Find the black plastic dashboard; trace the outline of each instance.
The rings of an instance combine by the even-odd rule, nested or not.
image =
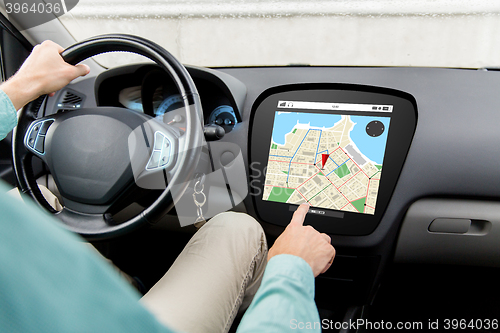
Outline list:
[[[225,103],[236,111],[238,123],[219,141],[236,144],[240,149],[247,168],[249,192],[259,179],[251,170],[254,161],[250,151],[251,139],[262,132],[251,127],[253,114],[261,96],[267,90],[281,86],[298,85],[302,87],[323,85],[350,86],[365,86],[402,92],[412,99],[418,111],[416,127],[408,149],[404,151],[404,162],[379,222],[372,232],[362,235],[349,235],[328,231],[337,250],[336,269],[332,269],[316,283],[325,296],[343,289],[352,302],[365,302],[379,281],[384,267],[396,256],[396,260],[416,262],[440,255],[438,247],[425,250],[425,256],[418,258],[418,245],[449,243],[447,262],[458,263],[450,259],[473,246],[482,246],[481,255],[497,252],[493,247],[497,239],[498,221],[492,217],[475,211],[474,203],[485,202],[496,207],[500,199],[500,178],[497,173],[500,162],[500,132],[497,127],[500,122],[500,96],[496,93],[500,83],[500,73],[495,71],[427,68],[360,68],[338,67],[270,67],[266,68],[225,68],[210,70],[189,68],[195,82],[200,82],[200,93],[207,121],[211,110]],[[136,72],[139,67],[129,66],[106,72],[98,77],[84,80],[70,86],[73,90],[89,96],[97,92],[99,104],[113,104],[118,100],[116,82],[128,82],[116,78]],[[428,230],[429,224],[438,218],[491,220],[492,226],[484,233],[449,234],[445,232],[433,233]],[[422,199],[471,204],[471,209],[456,210],[456,205],[439,205],[440,209],[425,212],[429,222],[420,220],[421,230],[415,234],[415,229],[401,227],[413,222],[404,218],[413,203],[418,204]],[[289,218],[289,214],[284,214],[278,223],[261,222],[270,239],[280,234]],[[246,212],[259,219],[253,195],[247,195],[244,201]],[[492,254],[491,260],[478,260],[479,264],[500,266],[500,258]],[[224,152],[212,154],[215,166],[226,165],[221,160]],[[404,233],[407,228],[412,234],[398,238],[400,230]],[[57,97],[47,105],[47,111],[54,107]],[[126,83],[130,86],[140,84],[140,80]],[[262,147],[266,154],[270,151],[267,145]],[[83,103],[95,103],[90,97]],[[465,264],[473,262],[476,258],[472,256]],[[411,247],[405,246],[409,240],[414,243]],[[427,209],[433,205],[416,205]]]
[[[500,136],[497,126],[500,115],[498,108],[500,97],[494,92],[500,84],[500,73],[495,72],[468,70],[421,68],[241,68],[243,69],[220,69],[236,77],[247,85],[248,93],[242,118],[247,130],[253,104],[260,94],[270,87],[289,84],[304,83],[333,83],[360,84],[394,89],[411,94],[415,99],[418,109],[418,118],[417,127],[403,168],[390,202],[378,228],[369,235],[357,237],[333,236],[333,242],[341,246],[357,248],[376,248],[384,244],[385,237],[394,236],[404,215],[412,202],[424,197],[445,197],[490,200],[497,200],[500,196],[500,179],[495,177],[500,156],[500,148],[498,144]],[[243,147],[247,145],[247,133],[242,133],[235,137]],[[249,200],[247,207],[253,208]]]

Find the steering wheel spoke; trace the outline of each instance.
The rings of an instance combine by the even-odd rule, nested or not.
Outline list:
[[[152,137],[151,148],[152,148],[150,157],[145,167],[145,171],[154,171],[162,169],[169,171],[174,167],[177,159],[179,140],[181,133],[177,127],[168,125],[152,119],[148,123],[153,133]]]
[[[48,130],[49,130],[50,126],[54,123],[55,119],[51,117],[45,117],[36,120],[32,122],[27,131],[24,140],[24,144],[27,149],[34,154],[40,158],[44,159],[45,155],[45,142]]]
[[[134,220],[128,221],[124,224],[118,224],[113,221],[109,214],[92,214],[80,212],[66,208],[55,214],[66,226],[70,227],[73,232],[76,232],[90,240],[99,239],[95,234],[99,235],[99,231],[105,232],[109,232],[113,231],[122,234],[133,230],[139,226],[132,221]]]

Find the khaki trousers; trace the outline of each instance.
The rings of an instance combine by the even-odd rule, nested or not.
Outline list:
[[[140,301],[164,324],[178,331],[192,333],[227,332],[239,310],[244,310],[248,307],[260,284],[267,261],[267,245],[264,233],[259,223],[249,215],[232,212],[226,212],[215,216],[197,231],[165,275]]]

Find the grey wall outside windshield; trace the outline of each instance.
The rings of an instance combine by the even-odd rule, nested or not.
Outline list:
[[[206,66],[247,66],[299,64],[365,66],[418,66],[475,68],[500,66],[500,44],[495,41],[500,32],[500,2],[492,0],[443,0],[439,1],[419,0],[309,0],[305,1],[289,0],[274,1],[270,0],[107,0],[81,0],[71,12],[59,18],[77,40],[100,34],[117,32],[137,34],[155,41],[163,46],[186,64]],[[138,61],[137,57],[119,54],[109,54],[97,58],[103,65],[110,66]]]

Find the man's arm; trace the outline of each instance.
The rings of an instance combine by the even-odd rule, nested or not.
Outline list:
[[[314,278],[320,274],[326,272],[332,263],[336,251],[330,243],[330,236],[320,233],[310,226],[302,226],[309,207],[306,203],[297,209],[290,223],[282,234],[278,238],[269,252],[268,257],[269,261],[260,287],[244,317],[238,329],[238,333],[257,332],[286,332],[300,330],[320,332],[321,328],[319,315],[314,300]]]
[[[69,64],[64,61],[60,54],[64,49],[57,44],[51,41],[46,41],[34,47],[32,52],[15,75],[1,85],[0,88],[7,94],[16,110],[43,94],[52,94],[56,91],[64,87],[77,77],[87,75],[90,70],[88,66],[83,64],[79,64],[75,66]]]

